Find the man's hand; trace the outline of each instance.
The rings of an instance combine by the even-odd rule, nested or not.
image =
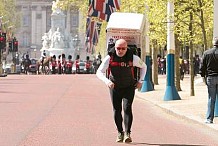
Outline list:
[[[110,82],[106,85],[111,89],[115,88],[114,87],[114,83],[112,82]]]
[[[207,85],[206,78],[204,77],[202,77],[202,81]]]
[[[142,83],[138,82],[137,82],[135,86],[135,88],[140,89],[141,89],[142,85]]]

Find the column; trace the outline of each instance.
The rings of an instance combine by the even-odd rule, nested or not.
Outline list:
[[[37,36],[36,37],[37,31],[36,33],[37,28],[36,23],[36,6],[32,6],[31,15],[32,23],[32,27],[30,28],[32,28],[31,32],[32,30],[32,34],[31,38],[32,36],[31,40],[32,42],[30,43],[35,44],[36,44]]]
[[[66,20],[67,18],[66,23],[66,31],[70,33],[71,32],[70,27],[71,27],[71,23],[72,19],[71,21],[72,17],[71,19],[70,6],[67,11],[67,13]]]
[[[42,15],[41,20],[41,25],[40,23],[39,28],[42,28],[38,30],[40,30],[38,33],[38,38],[43,38],[41,37],[45,34],[43,33],[46,33],[46,29],[47,25],[46,20],[47,19],[46,16],[47,16],[46,13],[46,6],[41,6],[41,17]],[[42,44],[42,43],[41,39],[38,39],[38,44]],[[40,18],[38,21],[40,22]]]
[[[141,92],[145,92],[154,90],[151,79],[152,70],[151,69],[151,57],[149,43],[150,45],[150,40],[148,34],[149,26],[148,17],[146,13],[145,12],[146,16],[145,14],[146,19],[145,24],[145,32],[146,30],[145,34],[146,32],[145,39],[145,44],[146,42],[145,46],[146,52],[145,62],[147,66],[147,70],[146,75],[144,79],[143,86],[142,84]],[[148,12],[148,7],[146,4],[146,8]]]
[[[178,93],[176,88],[175,87],[175,70],[174,66],[175,62],[174,60],[175,56],[175,46],[174,29],[174,2],[173,0],[169,0],[167,6],[167,53],[168,51],[167,58],[167,82],[166,89],[164,97],[164,101],[175,100],[180,100],[180,97]]]

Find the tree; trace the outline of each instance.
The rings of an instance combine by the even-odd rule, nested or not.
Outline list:
[[[199,53],[196,48],[203,46],[201,53],[207,48],[208,44],[211,44],[212,37],[213,19],[213,11],[212,7],[213,5],[212,1],[206,0],[175,0],[175,31],[176,41],[178,42],[176,48],[177,49],[186,47],[186,45],[189,46],[189,51],[190,56],[186,56],[190,63],[191,75],[191,91],[190,93],[193,97],[194,93],[194,87],[193,82],[194,84],[193,69],[193,57],[194,53]],[[149,9],[148,15],[150,24],[150,38],[151,40],[155,39],[158,45],[162,45],[166,44],[166,24],[163,22],[166,22],[166,1],[158,1],[158,3],[154,3],[153,0],[145,0],[145,4],[142,0],[136,1],[127,1],[123,0],[122,7],[124,7],[125,11],[134,12],[139,12],[143,13],[144,9],[140,6],[144,4],[148,5]],[[177,74],[176,78],[177,78],[176,82],[177,88],[181,89],[180,84],[179,76],[178,74],[179,70],[178,63],[178,57],[176,57],[176,70]],[[183,51],[184,50],[180,51],[176,51],[176,56],[180,56]],[[153,52],[157,50],[154,46]],[[154,61],[157,58],[153,58]],[[177,46],[182,45],[183,46]]]
[[[175,48],[178,49],[176,56],[183,56],[185,59],[189,59],[190,65],[191,70],[193,70],[192,63],[192,58],[194,54],[203,54],[203,51],[207,49],[211,45],[213,33],[213,2],[210,0],[174,0],[175,4],[175,34],[176,44]],[[147,10],[145,8],[146,4],[149,8],[149,11],[146,13],[150,24],[149,32],[148,32],[151,42],[150,46],[153,46],[153,54],[157,54],[164,50],[164,46],[166,45],[166,40],[167,36],[166,32],[166,24],[167,0],[157,0],[156,4],[153,0],[121,0],[121,12],[143,13]],[[88,8],[88,0],[82,0],[78,1],[76,0],[62,0],[66,4],[73,3],[80,8],[79,10],[83,12],[84,16],[86,16]],[[98,52],[105,54],[105,36],[106,38],[105,31],[107,24],[106,22],[103,22],[100,38],[97,47]],[[176,81],[177,89],[181,88],[180,86],[180,82],[178,73],[176,76],[177,80]],[[184,54],[184,48],[186,48],[189,47],[190,53],[189,51],[190,56]],[[178,57],[176,57],[175,61],[176,65],[176,73],[179,72],[178,63]],[[191,85],[193,85],[194,79],[191,74]],[[154,73],[153,79],[157,77],[157,73]],[[191,95],[193,95],[194,87],[191,90]],[[153,60],[157,60],[155,56],[153,56]],[[155,42],[155,45],[152,43]],[[189,18],[192,17],[192,19]]]
[[[2,30],[6,32],[9,29],[13,26],[14,27],[18,26],[17,25],[17,21],[16,17],[14,17],[16,13],[15,4],[15,0],[3,0],[1,1],[0,2],[0,17],[2,17]]]
[[[0,3],[0,16],[1,21],[0,23],[1,27],[0,25],[1,32],[5,33],[6,32],[7,32],[6,37],[6,39],[10,39],[12,32],[10,32],[12,27],[12,26],[16,27],[16,21],[13,21],[17,19],[14,18],[15,14],[15,0],[1,0]],[[7,59],[6,58],[6,56],[7,52],[5,51],[6,52],[4,56],[2,57],[2,52],[3,48],[0,48],[1,52],[0,50],[0,74],[2,74],[2,58]],[[8,40],[5,40],[5,44],[7,41]]]
[[[190,1],[186,0],[180,1],[182,0],[177,0],[176,3],[176,21],[177,27],[176,25],[177,30],[176,33],[178,34],[178,38],[180,42],[179,44],[183,44],[183,48],[189,47],[189,50],[188,54],[190,55],[184,55],[182,50],[182,56],[189,60],[190,66],[190,86],[191,84],[190,95],[194,97],[194,76],[193,59],[194,53],[203,53],[203,52],[211,41],[208,42],[208,37],[210,41],[212,38],[212,36],[210,32],[212,31],[212,15],[211,15],[213,10],[212,7],[212,2],[205,0],[196,0]],[[201,52],[198,52],[196,48],[202,47],[200,46],[204,46]],[[210,30],[209,32],[207,31]]]

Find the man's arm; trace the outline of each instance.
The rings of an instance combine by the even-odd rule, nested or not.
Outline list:
[[[109,66],[110,57],[108,54],[102,61],[102,62],[99,67],[96,73],[97,77],[101,80],[107,85],[112,82],[105,76],[106,70],[107,70]]]
[[[199,73],[200,73],[201,77],[206,77],[206,65],[205,58],[205,54],[203,54],[202,58],[201,65]]]
[[[138,81],[138,82],[142,83],[146,74],[147,70],[147,66],[146,65],[138,56],[134,55],[133,56],[133,66],[135,66],[139,68],[140,68],[140,77]]]

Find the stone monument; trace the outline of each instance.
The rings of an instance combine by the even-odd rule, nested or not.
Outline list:
[[[55,0],[57,1],[53,1],[52,7],[51,22],[51,29],[46,33],[42,36],[42,47],[41,51],[42,53],[45,52],[50,56],[56,55],[56,57],[64,53],[66,56],[71,55],[71,56],[75,56],[75,49],[73,46],[73,40],[71,34],[66,31],[66,27],[65,22],[66,16],[63,12],[58,6],[58,4],[59,0]]]

